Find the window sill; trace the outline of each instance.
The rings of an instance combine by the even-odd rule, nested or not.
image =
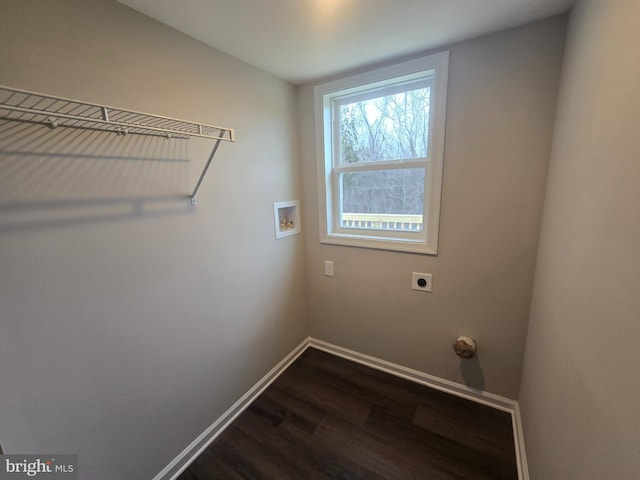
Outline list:
[[[320,238],[320,243],[381,250],[430,255],[437,255],[437,248],[422,241],[414,241],[403,239],[397,239],[373,237],[368,237],[360,235],[330,234]]]

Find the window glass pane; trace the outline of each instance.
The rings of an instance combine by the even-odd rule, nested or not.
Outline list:
[[[343,228],[360,228],[382,230],[411,231],[423,231],[425,168],[411,168],[407,169],[397,169],[340,173],[340,223]]]
[[[340,162],[344,164],[390,160],[402,160],[427,157],[431,88],[427,87],[349,103],[339,104],[338,109],[340,136]]]

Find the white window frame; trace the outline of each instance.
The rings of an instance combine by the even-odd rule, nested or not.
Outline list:
[[[443,166],[449,53],[446,51],[314,86],[318,183],[320,243],[437,255]],[[333,122],[335,106],[346,96],[353,102],[353,95],[363,91],[364,98],[373,88],[380,92],[391,91],[399,81],[405,83],[420,81],[430,82],[431,94],[428,147],[428,157],[423,159],[384,161],[367,164],[367,170],[418,167],[424,166],[429,173],[425,175],[425,201],[423,213],[423,232],[376,230],[342,227],[340,223],[338,174],[346,172],[359,171],[357,165],[339,165],[339,146],[332,140],[337,137],[337,122]]]

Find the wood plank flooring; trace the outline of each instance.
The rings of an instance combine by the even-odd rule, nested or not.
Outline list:
[[[320,351],[310,347],[191,464],[178,480],[216,480],[220,479],[283,480],[289,479],[312,480],[405,480],[414,479],[443,480],[518,480],[510,414],[440,392]]]

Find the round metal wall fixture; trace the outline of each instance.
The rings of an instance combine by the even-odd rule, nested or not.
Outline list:
[[[465,359],[469,359],[475,356],[476,352],[476,342],[472,338],[465,336],[459,336],[456,341],[453,345],[454,352],[460,357]]]

